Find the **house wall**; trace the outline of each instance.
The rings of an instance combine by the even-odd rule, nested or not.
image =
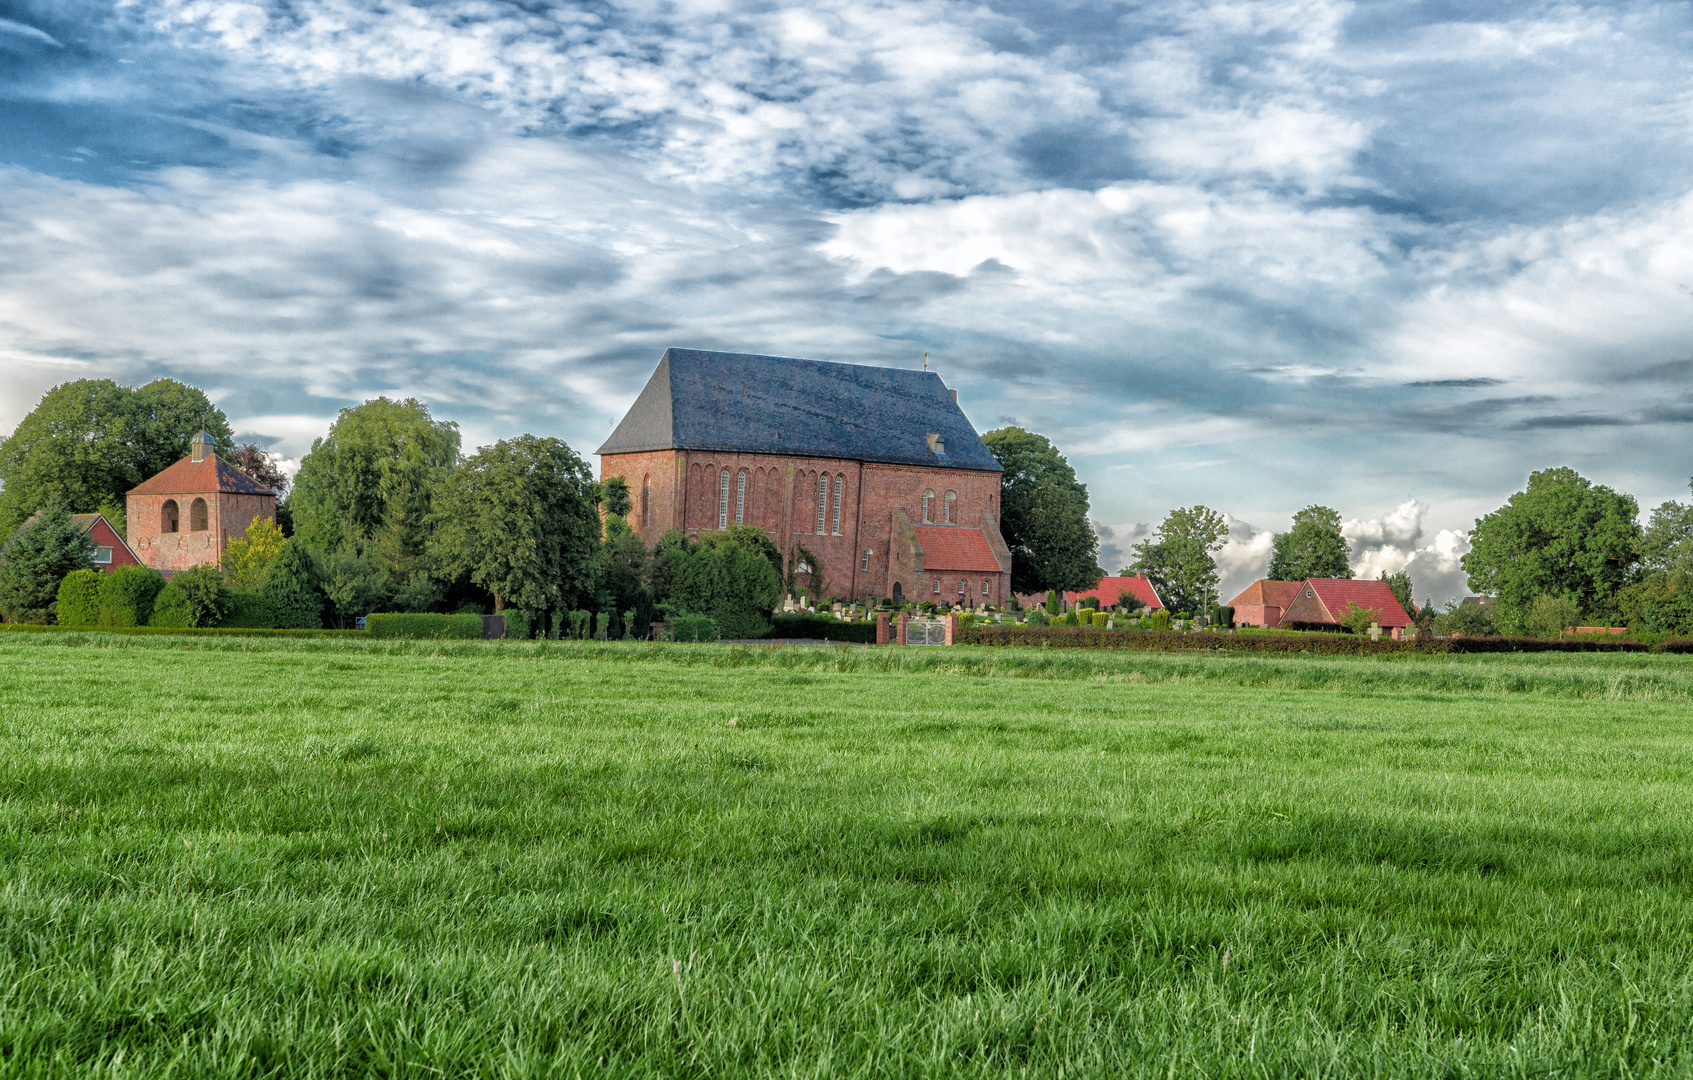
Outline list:
[[[129,495],[126,500],[128,542],[141,562],[168,575],[197,565],[220,563],[230,540],[242,536],[255,519],[275,516],[275,496],[211,492]],[[199,531],[191,529],[191,505],[196,498],[204,498],[207,504],[207,529]],[[162,511],[166,501],[177,503],[179,528],[175,533],[161,532]]]
[[[1316,595],[1314,589],[1308,584],[1302,587],[1283,614],[1281,623],[1291,626],[1296,623],[1338,625],[1338,621],[1327,609]]]
[[[879,464],[820,457],[665,450],[602,456],[601,479],[623,476],[632,494],[631,524],[649,547],[671,526],[695,537],[736,520],[739,475],[745,470],[748,484],[741,522],[762,527],[789,560],[800,546],[812,552],[823,567],[823,595],[859,598],[890,595],[897,580],[908,599],[933,599],[913,532],[896,524],[896,510],[910,525],[923,524],[923,493],[931,491],[930,524],[946,524],[946,493],[954,493],[951,524],[982,528],[1005,570],[997,575],[970,574],[972,603],[981,603],[980,579],[990,580],[990,603],[1002,604],[1009,591],[1009,552],[998,530],[1000,474],[988,471]],[[818,497],[824,476],[829,478],[822,529],[818,528]],[[725,469],[729,475],[726,514],[719,486]],[[835,505],[836,483],[842,484],[838,523]],[[643,513],[643,491],[650,480],[652,490]]]
[[[1280,624],[1283,614],[1283,608],[1271,605],[1235,605],[1233,623],[1237,626],[1252,626],[1274,628]]]
[[[138,561],[130,552],[122,539],[102,516],[96,521],[87,534],[91,542],[97,547],[110,547],[112,552],[112,559],[110,563],[96,565],[96,569],[108,570],[127,565],[137,565]]]

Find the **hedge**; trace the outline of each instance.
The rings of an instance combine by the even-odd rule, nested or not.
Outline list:
[[[772,628],[766,638],[785,638],[816,639],[871,644],[876,642],[876,625],[874,621],[848,622],[811,614],[785,613],[771,617]]]
[[[365,620],[365,630],[374,638],[481,639],[483,631],[482,616],[473,614],[379,613],[370,615]]]
[[[81,569],[70,573],[62,580],[57,593],[56,614],[59,624],[70,626],[90,626],[98,624],[101,572],[93,569]]]
[[[1358,635],[1334,633],[1283,634],[1271,635],[1212,633],[1123,632],[1061,627],[975,627],[960,630],[954,640],[959,644],[1173,651],[1212,651],[1338,655],[1393,653],[1449,654],[1552,652],[1650,652],[1653,648],[1643,642],[1620,640],[1472,637],[1410,641],[1374,640]],[[1664,642],[1658,652],[1693,652],[1693,642]]]
[[[720,636],[718,625],[710,616],[679,614],[670,619],[670,630],[671,640],[678,642],[717,642]]]
[[[368,637],[363,630],[237,628],[227,627],[195,628],[177,628],[150,626],[131,627],[73,626],[5,623],[0,625],[0,631],[25,632],[59,632],[108,634],[130,636],[150,636],[161,635],[277,637],[305,638]]]
[[[268,596],[261,592],[234,592],[231,597],[230,609],[218,625],[225,628],[277,629],[276,611]]]

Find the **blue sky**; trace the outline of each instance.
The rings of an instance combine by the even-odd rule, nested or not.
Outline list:
[[[1229,589],[1262,572],[1270,533],[1310,502],[1342,511],[1361,572],[1410,567],[1420,596],[1460,594],[1464,531],[1542,467],[1568,464],[1651,505],[1684,495],[1693,462],[1693,18],[1688,5],[1166,0],[1159,3],[554,3],[549,0],[0,1],[0,431],[8,431],[47,387],[78,376],[179,377],[211,392],[241,432],[297,460],[338,408],[378,394],[418,396],[463,426],[468,447],[522,431],[561,436],[586,455],[599,444],[669,344],[917,367],[925,350],[981,430],[1014,421],[1054,437],[1089,485],[1109,568],[1171,507],[1201,502],[1228,513],[1236,531],[1223,560]]]

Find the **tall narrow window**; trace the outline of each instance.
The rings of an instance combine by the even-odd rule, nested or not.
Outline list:
[[[160,533],[175,533],[179,531],[179,513],[178,504],[173,500],[167,500],[162,504],[160,516]]]
[[[933,578],[932,591],[934,595],[940,595],[941,591],[941,584],[938,578],[934,579]]]
[[[720,491],[718,521],[718,530],[727,529],[728,519],[729,481],[730,475],[728,469],[723,469],[720,474]]]
[[[206,501],[201,498],[196,498],[190,506],[190,525],[191,531],[207,531],[209,527],[208,514],[208,507]]]
[[[643,479],[642,504],[642,529],[651,528],[651,504],[652,486],[650,474]]]
[[[868,572],[872,552],[869,548],[863,552],[861,567],[861,572]]]
[[[925,491],[922,498],[922,523],[929,523],[931,520],[931,506],[934,496],[932,491]]]
[[[836,475],[833,502],[832,533],[839,536],[841,532],[841,515],[844,483],[845,481],[844,474]]]
[[[981,586],[981,594],[983,598],[987,598],[989,595],[989,589],[990,583],[988,580],[984,579]]]
[[[825,473],[819,478],[818,501],[815,532],[820,535],[825,533],[827,505],[828,501],[829,475]]]
[[[736,500],[735,521],[737,525],[745,524],[745,510],[747,487],[747,473],[745,469],[741,469],[738,473],[736,483]]]
[[[958,582],[957,593],[960,597],[966,596],[967,588],[965,581],[961,580]]]
[[[954,514],[953,509],[957,497],[955,492],[951,491],[946,491],[944,499],[944,520],[946,524],[954,524]]]

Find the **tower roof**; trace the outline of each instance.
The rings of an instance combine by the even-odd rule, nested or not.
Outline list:
[[[994,471],[1002,470],[936,373],[779,357],[668,348],[645,388],[597,454],[604,455],[676,449],[810,456]]]
[[[184,458],[129,491],[130,495],[153,494],[204,494],[213,492],[262,495],[274,495],[273,491],[249,477],[214,453],[197,462],[190,457]]]

